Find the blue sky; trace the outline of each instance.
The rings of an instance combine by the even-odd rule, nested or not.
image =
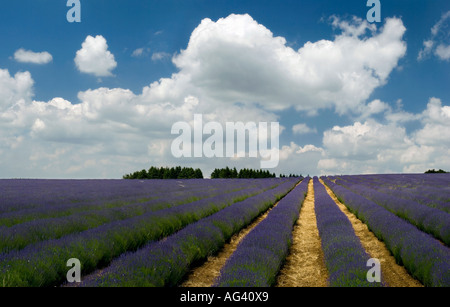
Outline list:
[[[338,1],[215,1],[167,0],[161,1],[81,0],[81,23],[68,23],[66,1],[46,0],[17,0],[3,3],[0,13],[0,71],[4,73],[0,81],[0,177],[67,178],[116,178],[127,172],[155,165],[189,165],[201,167],[207,176],[214,167],[233,165],[239,167],[259,167],[258,159],[175,159],[170,155],[171,125],[198,112],[220,120],[279,121],[284,128],[280,137],[281,161],[275,172],[312,174],[353,173],[421,172],[433,167],[450,169],[448,134],[449,129],[450,81],[450,2],[441,0],[381,0],[381,23],[369,23],[365,20],[368,9],[364,0]],[[310,73],[321,78],[312,86],[306,77],[270,80],[268,72],[274,69],[282,75]],[[101,65],[88,54],[87,38],[110,59]],[[329,47],[342,58],[336,60],[323,50],[315,55],[308,48],[322,48],[321,41],[330,43]],[[277,96],[263,96],[263,89],[272,87],[285,89]],[[37,64],[31,62],[30,57],[44,52],[52,57]],[[273,54],[282,48],[282,69],[273,63]],[[166,117],[154,110],[166,109],[168,103],[174,112]],[[243,42],[229,41],[244,28]],[[182,103],[191,96],[199,101],[192,107]],[[367,50],[367,54],[357,53],[351,57],[347,50]],[[26,50],[25,59],[19,60],[17,51]],[[83,49],[86,56],[76,61],[78,51]],[[190,36],[198,29],[204,30],[198,37]],[[372,46],[384,47],[382,56]],[[201,62],[199,71],[193,63]],[[350,76],[360,76],[364,78],[354,80]],[[389,21],[392,31],[385,30]],[[240,47],[245,52],[234,54]],[[364,31],[355,35],[357,28]],[[237,70],[228,70],[234,64]]]

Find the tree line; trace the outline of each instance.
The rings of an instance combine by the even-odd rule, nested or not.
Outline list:
[[[203,179],[204,177],[202,172],[199,168],[195,169],[191,167],[183,167],[179,166],[175,167],[160,167],[160,168],[152,166],[147,170],[145,169],[124,175],[122,179],[196,179]],[[245,168],[238,171],[235,167],[233,168],[227,167],[221,169],[217,168],[213,171],[210,177],[212,179],[234,179],[273,178],[277,177],[275,173],[271,173],[267,170],[257,170]],[[288,176],[280,173],[280,178],[293,177],[302,177],[302,175],[291,174]]]
[[[179,166],[175,167],[162,167],[158,168],[153,166],[147,170],[143,169],[143,170],[128,174],[124,175],[122,179],[203,179],[203,173],[199,168],[195,169],[191,167],[183,167]]]
[[[294,177],[299,178],[299,177],[303,177],[302,175],[292,174],[287,175],[283,174],[280,174],[280,178]]]
[[[226,178],[224,179],[243,178],[274,178],[277,176],[273,173],[271,173],[267,170],[258,170],[248,169],[246,168],[242,169],[238,172],[236,168],[230,169],[232,168],[227,167],[225,168],[220,169],[216,169],[212,172],[211,177],[211,179]]]
[[[447,173],[447,172],[441,169],[438,170],[432,169],[427,171],[426,170],[425,174],[436,173]]]

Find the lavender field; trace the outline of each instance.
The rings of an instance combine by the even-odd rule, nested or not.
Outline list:
[[[64,286],[99,287],[123,286],[178,287],[197,270],[222,253],[230,241],[245,230],[249,231],[220,266],[216,265],[211,287],[278,287],[277,280],[298,242],[293,234],[296,227],[302,227],[297,223],[307,194],[312,194],[315,218],[307,220],[320,237],[317,255],[325,269],[327,285],[332,287],[375,286],[400,286],[389,280],[388,274],[393,268],[382,262],[382,282],[369,282],[366,277],[368,259],[375,257],[360,243],[361,238],[353,223],[332,198],[336,197],[374,235],[373,239],[383,246],[408,278],[421,285],[431,287],[450,286],[450,174],[412,174],[406,175],[329,176],[309,178],[146,180],[0,180],[0,285],[4,287],[43,287]],[[67,282],[68,260],[75,258],[81,262],[81,282]],[[309,262],[308,257],[298,257],[297,261]],[[301,276],[306,274],[300,269],[295,273]],[[293,282],[292,287],[303,286]],[[331,189],[333,196],[325,189]]]

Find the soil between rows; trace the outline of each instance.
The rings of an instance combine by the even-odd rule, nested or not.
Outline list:
[[[317,228],[315,211],[314,206],[314,197],[313,180],[309,180],[308,191],[300,212],[299,218],[293,230],[293,241],[290,248],[290,252],[283,267],[280,272],[277,281],[277,287],[327,287],[328,272],[324,262],[324,258],[321,246],[321,242]]]

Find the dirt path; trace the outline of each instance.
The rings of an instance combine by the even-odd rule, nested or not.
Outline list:
[[[367,253],[373,258],[379,259],[381,264],[381,276],[389,287],[422,287],[423,285],[418,281],[409,275],[409,274],[404,267],[397,264],[394,257],[390,253],[383,242],[378,239],[368,228],[366,224],[361,221],[352,213],[348,210],[346,206],[339,201],[335,195],[324,183],[320,178],[320,181],[325,187],[328,193],[340,208],[346,215],[352,224],[355,231],[355,233],[360,240]]]
[[[310,180],[306,197],[301,209],[299,217],[293,231],[293,241],[290,249],[290,253],[286,259],[285,264],[279,274],[276,287],[327,287],[328,272],[325,266],[319,233],[317,228],[315,211],[314,206],[314,197],[313,180]]]
[[[236,249],[238,245],[247,234],[262,221],[266,218],[269,213],[278,203],[278,202],[247,227],[232,237],[229,243],[225,244],[222,250],[215,256],[208,257],[207,261],[202,265],[192,269],[184,282],[179,287],[211,287],[214,283],[226,261]]]

